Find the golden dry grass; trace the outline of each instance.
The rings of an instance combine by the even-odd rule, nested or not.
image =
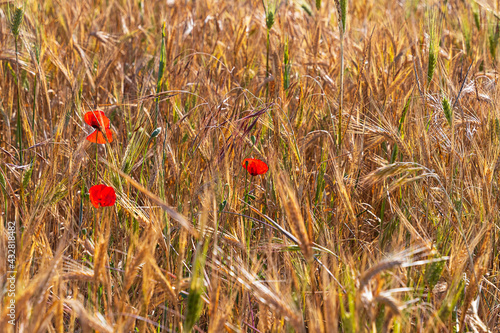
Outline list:
[[[22,1],[0,1],[0,257],[1,332],[357,332],[496,332],[500,330],[499,199],[500,113],[498,79],[500,9],[496,1],[282,1],[170,0]],[[85,111],[102,109],[110,119],[114,141],[103,146],[84,140],[92,129],[82,121]],[[114,187],[118,197],[115,206],[94,209],[89,200],[88,189],[97,183]],[[246,157],[262,158],[270,165],[268,174],[252,177],[240,165]],[[10,295],[9,273],[15,267],[15,296]],[[9,241],[9,221],[16,225],[16,242]],[[10,301],[15,300],[15,326],[10,324]],[[15,264],[7,261],[11,248],[15,248]]]

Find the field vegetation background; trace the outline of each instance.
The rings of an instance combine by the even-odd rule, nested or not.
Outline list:
[[[144,0],[22,1],[0,1],[0,232],[0,331],[7,332],[500,332],[499,202],[500,115],[498,78],[500,27],[500,3],[492,0],[468,1],[319,0],[313,1]],[[99,146],[84,139],[94,130],[83,121],[84,113],[101,109],[110,120],[113,141]],[[9,222],[15,222],[15,326],[9,323],[8,270]],[[98,183],[113,187],[118,198],[113,206],[94,208],[89,199],[89,188]],[[264,160],[270,167],[268,173],[252,177],[241,165],[249,157]]]

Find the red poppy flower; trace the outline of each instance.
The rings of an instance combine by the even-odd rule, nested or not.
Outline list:
[[[267,164],[259,159],[248,158],[243,161],[242,166],[253,176],[259,175],[261,174],[265,174],[268,170],[269,169]]]
[[[92,186],[89,190],[89,194],[91,202],[94,207],[99,208],[99,206],[110,206],[114,205],[116,200],[116,196],[115,192],[113,188],[102,184]]]
[[[91,142],[101,144],[105,144],[107,138],[107,142],[113,142],[112,133],[110,129],[110,123],[109,119],[105,116],[104,112],[96,110],[97,111],[91,111],[87,112],[84,116],[84,121],[96,130],[88,136],[86,139]],[[104,136],[103,131],[105,132],[106,136]]]

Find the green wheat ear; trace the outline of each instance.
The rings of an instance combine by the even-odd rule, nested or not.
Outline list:
[[[284,57],[283,62],[284,66],[283,83],[283,88],[284,90],[288,89],[288,88],[290,84],[290,72],[291,70],[289,54],[288,40],[287,36],[284,43]]]
[[[425,273],[425,280],[428,284],[431,289],[436,285],[440,278],[446,262],[444,261],[439,261],[428,264]]]
[[[347,6],[347,0],[335,0],[336,8],[337,6],[337,10],[339,17],[339,21],[340,19],[339,25],[342,31],[342,33],[344,33],[346,29]]]
[[[449,102],[445,96],[442,101],[442,105],[444,113],[445,116],[450,126],[452,126],[452,116],[453,116],[451,107]]]
[[[301,6],[302,9],[310,16],[312,16],[312,11],[308,4],[307,3],[303,3]]]
[[[266,25],[269,30],[271,29],[274,24],[275,19],[274,16],[274,12],[273,12],[270,10],[269,10],[266,15]]]
[[[15,37],[18,37],[19,33],[20,26],[23,20],[24,14],[24,12],[22,8],[16,8],[11,25],[11,31]]]
[[[205,290],[203,279],[203,271],[206,261],[206,257],[209,242],[205,242],[202,251],[201,244],[198,245],[194,262],[194,267],[190,285],[189,295],[188,295],[186,312],[183,330],[184,333],[191,332],[195,324],[199,319],[203,310],[203,301],[202,296]]]
[[[439,43],[441,28],[441,24],[442,18],[436,11],[432,11],[429,15],[428,23],[429,27],[429,45],[428,68],[427,76],[428,80],[428,85],[432,79],[437,63],[437,58],[439,47]]]
[[[467,19],[468,18],[464,16],[464,17],[462,21],[462,31],[466,48],[466,53],[470,56],[472,51],[471,47],[472,35],[472,30]]]
[[[346,30],[346,26],[347,8],[347,0],[340,0],[341,18],[342,22],[342,26],[344,33]]]
[[[321,6],[321,0],[316,0],[316,9],[319,10],[320,10]]]
[[[433,75],[437,62],[437,58],[435,53],[430,51],[429,49],[428,67],[428,71],[427,75],[428,81],[429,83],[432,79]]]
[[[476,7],[473,11],[474,20],[476,27],[479,31],[481,30],[480,19],[480,14],[478,9]]]
[[[498,23],[497,24],[492,27],[493,28],[488,29],[488,39],[489,49],[491,56],[494,62],[496,59],[496,51],[498,44],[498,40],[500,36],[500,29]]]
[[[276,9],[277,11],[276,5],[267,1],[267,7],[266,4],[265,5],[264,0],[262,0],[262,3],[265,11],[266,19],[266,26],[269,31],[275,23],[275,19]]]

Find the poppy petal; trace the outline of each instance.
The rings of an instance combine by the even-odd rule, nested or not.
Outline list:
[[[250,174],[250,175],[254,176],[262,174],[265,174],[268,170],[269,169],[266,163],[258,159],[248,158],[243,161],[242,165]]]
[[[99,144],[106,144],[106,140],[103,134],[100,130],[96,130],[88,136],[87,137],[86,139],[91,142]],[[113,141],[112,134],[111,130],[107,129],[106,130],[106,135],[108,142],[112,142]]]
[[[90,188],[89,191],[89,195],[92,205],[97,208],[99,207],[101,200],[101,193],[104,188],[106,188],[106,185],[98,184],[100,185],[95,185]]]
[[[109,128],[106,128],[105,130],[107,139],[110,144],[113,141],[112,132]]]
[[[95,111],[91,111],[87,112],[84,116],[84,121],[89,125],[97,129],[101,127],[105,128],[109,128],[110,126],[110,121],[105,115],[103,111],[99,111],[97,110]]]
[[[116,200],[116,194],[113,188],[111,187],[106,187],[101,193],[101,205],[104,206],[111,206],[115,204]]]
[[[89,195],[92,205],[97,208],[100,206],[104,207],[105,206],[111,206],[115,204],[116,200],[116,194],[113,188],[102,184],[92,186],[89,190]]]
[[[90,199],[92,204],[95,208],[99,208],[99,202],[96,197],[95,197],[91,195],[90,194]]]
[[[98,130],[96,130],[88,136],[87,137],[86,139],[91,142],[93,143],[104,144],[106,143],[106,139],[105,141],[103,134]]]

